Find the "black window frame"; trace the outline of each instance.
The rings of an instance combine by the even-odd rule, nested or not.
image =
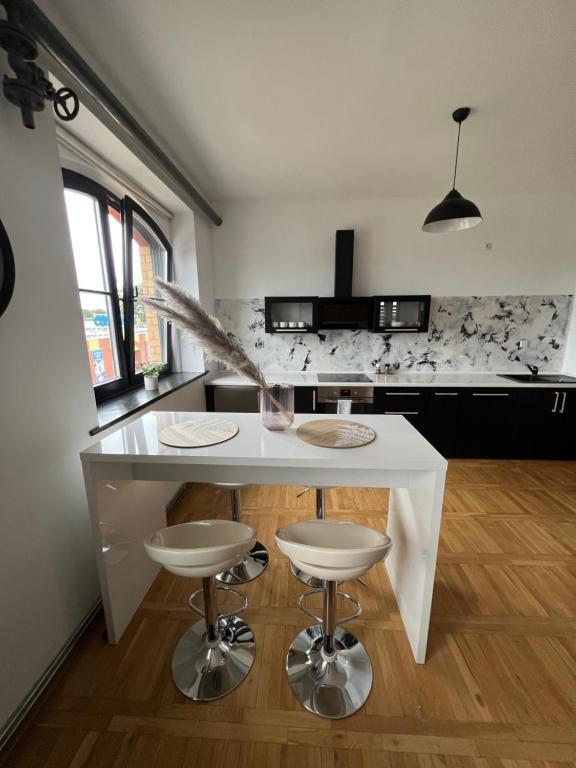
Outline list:
[[[79,293],[95,293],[108,296],[111,301],[114,339],[118,355],[119,377],[113,381],[92,385],[97,403],[143,386],[143,374],[135,372],[134,327],[134,306],[138,298],[133,282],[132,257],[132,237],[134,226],[134,213],[159,241],[166,252],[166,279],[172,282],[173,270],[172,246],[158,225],[146,210],[130,197],[119,197],[91,178],[73,170],[62,169],[64,188],[74,190],[89,195],[97,200],[104,261],[108,290],[89,290],[78,285]],[[109,207],[114,208],[121,217],[123,240],[123,288],[122,295],[118,293],[110,232],[108,221]],[[161,376],[169,375],[172,371],[173,359],[172,324],[168,321],[166,325],[166,363]],[[124,309],[124,335],[120,305],[121,301]]]

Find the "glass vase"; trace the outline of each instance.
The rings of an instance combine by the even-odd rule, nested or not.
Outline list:
[[[286,384],[274,384],[260,389],[260,409],[262,421],[265,427],[270,430],[284,430],[290,428],[294,419],[294,386]]]

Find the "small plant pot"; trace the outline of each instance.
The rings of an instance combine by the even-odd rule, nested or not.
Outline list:
[[[145,390],[150,391],[157,391],[159,387],[158,384],[160,378],[156,375],[157,376],[144,376],[144,386]]]

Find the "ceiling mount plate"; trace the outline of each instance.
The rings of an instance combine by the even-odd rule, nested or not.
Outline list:
[[[460,107],[453,112],[452,116],[455,122],[462,123],[469,115],[472,110],[468,107]]]

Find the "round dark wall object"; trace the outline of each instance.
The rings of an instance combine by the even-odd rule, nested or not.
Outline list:
[[[4,312],[9,304],[13,294],[15,281],[15,265],[11,245],[6,230],[0,220],[0,317]]]

